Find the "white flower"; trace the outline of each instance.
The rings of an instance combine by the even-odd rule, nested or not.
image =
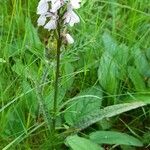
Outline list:
[[[47,0],[40,0],[40,1],[37,8],[37,14],[45,14],[48,10],[49,7],[48,2]]]
[[[65,4],[67,5],[67,9],[63,17],[64,24],[69,24],[70,26],[74,26],[75,23],[79,23],[80,22],[80,18],[79,17],[74,11],[74,9],[76,9],[80,8],[80,1],[82,0],[40,0],[38,4],[37,10],[37,14],[41,15],[40,16],[37,21],[39,27],[40,26],[44,26],[44,28],[50,30],[48,31],[57,29],[57,21],[61,21],[59,22],[63,21],[61,19],[63,18],[59,17],[63,14],[60,14],[60,16],[58,16],[58,11],[60,8],[65,6]],[[74,40],[71,35],[67,33],[68,34],[63,35],[63,36],[68,43],[70,44],[74,43]],[[48,20],[50,21],[47,21]]]
[[[80,2],[82,1],[78,0],[70,0],[70,3],[73,9],[77,9],[80,8]]]
[[[43,26],[45,24],[46,20],[46,16],[45,15],[41,15],[38,19],[37,21],[38,25],[39,26]]]
[[[74,42],[74,40],[70,34],[66,34],[65,37],[66,37],[66,41],[70,44],[73,44]]]
[[[64,20],[65,18],[64,23],[68,23],[70,26],[74,26],[75,23],[79,23],[80,21],[79,17],[78,16],[72,9],[68,9],[68,10],[64,16]]]
[[[39,27],[40,26],[44,26],[48,17],[52,18],[50,17],[57,18],[52,16],[54,16],[54,14],[48,12],[44,14],[41,14],[37,21]],[[56,13],[56,15],[57,15],[57,14]]]
[[[54,13],[57,12],[58,8],[59,10],[60,8],[62,5],[62,4],[61,0],[52,0],[51,3],[51,10],[50,11]]]
[[[57,21],[56,18],[51,18],[51,19],[44,27],[44,28],[50,30],[48,31],[55,29],[56,29],[57,25]]]

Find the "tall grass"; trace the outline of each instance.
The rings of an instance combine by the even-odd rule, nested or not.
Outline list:
[[[89,88],[97,88],[96,96],[103,98],[101,108],[123,102],[127,102],[130,99],[142,100],[149,99],[150,75],[150,68],[149,64],[150,60],[150,4],[149,0],[119,0],[83,0],[82,7],[78,12],[82,22],[73,29],[74,37],[76,41],[74,45],[69,47],[61,53],[61,67],[59,82],[58,104],[57,121],[57,138],[50,137],[48,127],[51,122],[50,120],[52,109],[54,90],[53,86],[55,75],[55,60],[52,54],[45,50],[45,42],[51,34],[44,30],[38,27],[36,22],[37,18],[36,12],[37,0],[6,0],[0,3],[0,96],[0,149],[50,149],[51,140],[58,150],[69,149],[63,144],[65,136],[61,136],[70,125],[64,117],[63,114],[73,106],[68,103],[74,101],[74,96],[79,95],[79,101],[83,94],[90,98],[90,92],[85,91]],[[144,147],[148,147],[150,143],[150,129],[149,125],[150,117],[149,107],[146,106],[112,119],[110,121],[104,120],[94,126],[90,126],[82,135],[98,129],[104,130],[107,129],[114,129],[128,133],[144,139]],[[38,98],[43,101],[43,107],[39,106]],[[50,64],[46,59],[45,55],[50,55]],[[109,52],[109,56],[105,57],[105,51]],[[43,81],[43,73],[46,69],[46,74]],[[56,44],[50,41],[51,46]],[[97,107],[92,105],[93,110]],[[117,48],[119,51],[113,53]],[[144,97],[134,97],[135,95]],[[44,110],[45,116],[42,115]]]

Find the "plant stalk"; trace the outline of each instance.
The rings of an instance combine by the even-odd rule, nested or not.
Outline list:
[[[53,110],[53,121],[52,123],[53,127],[54,132],[56,128],[56,121],[57,109],[58,93],[59,79],[60,62],[61,47],[61,42],[62,44],[60,29],[60,25],[58,22],[57,35],[57,46],[56,61],[56,69],[55,76],[54,91],[54,95]]]

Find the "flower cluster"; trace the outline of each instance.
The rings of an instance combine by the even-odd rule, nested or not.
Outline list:
[[[74,11],[74,9],[76,9],[80,8],[80,0],[40,0],[40,1],[37,8],[37,14],[40,15],[37,22],[38,22],[38,26],[44,26],[44,28],[50,30],[48,31],[53,30],[57,28],[57,26],[60,16],[58,14],[59,9],[63,7],[67,8],[66,9],[65,13],[64,13],[62,18],[65,25],[68,24],[71,26],[74,26],[74,24],[80,22],[80,20],[78,16]],[[65,35],[66,40],[71,44],[75,41],[73,39],[67,32]],[[65,7],[66,5],[68,7]]]

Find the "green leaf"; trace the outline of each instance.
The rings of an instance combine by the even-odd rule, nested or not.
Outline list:
[[[35,65],[31,66],[33,65],[27,66],[29,65],[25,65],[18,59],[17,59],[15,64],[12,66],[12,70],[19,76],[23,77],[28,78],[35,81],[38,79],[38,74],[37,73],[38,67]]]
[[[25,70],[26,68],[22,63],[21,61],[17,60],[16,59],[16,63],[12,66],[12,70],[18,75],[21,76],[23,74],[24,75],[25,74]]]
[[[126,78],[127,74],[127,64],[129,60],[129,50],[127,46],[123,44],[117,46],[117,44],[113,44],[112,40],[108,40],[112,42],[110,42],[104,41],[105,49],[104,53],[103,53],[101,58],[99,67],[98,71],[98,75],[99,81],[101,85],[108,93],[112,94],[116,94],[118,90],[119,79],[122,80],[123,80]],[[109,46],[109,47],[106,46],[110,45]]]
[[[44,102],[46,107],[47,107],[48,110],[52,110],[53,109],[54,97],[54,89],[52,88],[51,87],[50,91],[47,96],[45,96]],[[58,107],[61,103],[64,98],[66,93],[66,89],[61,87],[62,86],[58,87],[58,91],[57,104],[57,109]]]
[[[127,46],[123,44],[119,45],[117,43],[111,36],[109,33],[105,32],[103,35],[104,51],[101,58],[99,67],[98,71],[98,75],[99,81],[101,85],[108,93],[112,94],[116,94],[118,90],[119,79],[124,80],[124,78],[126,78],[127,71],[126,70],[127,64],[129,60],[129,50]]]
[[[82,137],[77,136],[76,134],[75,136],[71,136],[67,137],[66,141],[66,145],[67,145],[73,149],[74,150],[102,150],[104,149],[97,144],[92,141],[89,140]]]
[[[111,36],[108,32],[105,32],[103,35],[103,41],[105,50],[101,58],[99,67],[98,71],[98,75],[99,81],[101,85],[108,93],[112,94],[116,94],[118,90],[119,79],[124,80],[124,79],[126,76],[126,68],[129,58],[129,50],[127,46],[123,44],[119,45],[117,43]]]
[[[137,101],[147,103],[145,104],[150,104],[150,95],[148,94],[135,94],[133,95],[129,93],[129,96],[131,96],[126,98],[122,101],[127,102],[133,102]],[[148,92],[149,94],[149,91]]]
[[[110,55],[114,56],[117,52],[117,43],[116,42],[111,36],[108,32],[106,32],[104,33],[102,39],[103,37],[103,43],[105,48],[105,52],[106,50]]]
[[[115,94],[117,91],[118,84],[118,80],[117,78],[119,74],[118,68],[118,64],[116,62],[115,57],[118,52],[118,46],[116,42],[107,31],[103,35],[103,42],[105,50],[101,58],[99,67],[98,71],[98,75],[99,81],[102,87],[108,92],[112,94]]]
[[[25,116],[24,114],[25,108],[23,108],[21,103],[18,103],[16,106],[10,109],[9,110],[7,113],[7,115],[5,119],[6,119],[6,122],[4,124],[4,129],[2,130],[4,135],[7,136],[11,136],[13,135],[14,137],[19,135],[20,133],[25,132],[26,134],[25,120]]]
[[[98,122],[97,121],[97,125],[99,125],[99,127],[103,130],[107,130],[111,128],[113,124],[111,120],[109,118],[109,120],[106,118],[103,119]]]
[[[124,44],[122,44],[118,45],[117,43],[111,36],[108,32],[105,32],[103,35],[103,40],[105,51],[117,61],[118,65],[120,65],[120,67],[126,65],[129,58],[129,51],[128,47]]]
[[[138,139],[134,137],[124,133],[113,131],[97,131],[90,134],[90,139],[95,142],[99,144],[109,144],[124,145],[139,146],[139,147],[144,145],[143,144],[139,139]]]
[[[112,94],[115,94],[117,92],[118,84],[118,78],[117,78],[119,75],[118,65],[115,62],[113,58],[108,52],[104,52],[101,58],[99,67],[98,71],[98,75],[99,81],[102,87],[107,91]]]
[[[129,58],[129,50],[127,46],[123,44],[122,44],[118,46],[118,50],[116,54],[113,58],[118,65],[119,73],[118,78],[122,80],[126,79],[127,73],[126,69],[127,71],[127,65],[129,64],[127,64],[129,60],[130,56]]]
[[[145,54],[138,48],[135,48],[132,53],[133,56],[135,61],[135,64],[137,68],[141,75],[148,77],[150,77],[150,64],[147,59]]]
[[[98,111],[94,111],[87,115],[88,116],[83,116],[83,117],[76,121],[76,125],[74,127],[78,129],[79,130],[80,130],[84,129],[93,124],[105,118],[107,118],[115,116],[128,111],[141,107],[146,105],[146,103],[139,101],[140,102],[135,102],[120,104],[110,106],[106,107],[105,108]]]
[[[101,105],[102,97],[102,92],[100,87],[98,86],[94,86],[96,87],[92,87],[87,89],[83,91],[77,96],[73,98],[74,100],[69,103],[68,106],[67,111],[65,113],[65,118],[66,122],[70,125],[73,125],[83,117],[89,115],[94,111],[92,110],[99,110]]]
[[[143,80],[141,75],[139,74],[138,70],[133,67],[128,67],[128,70],[129,76],[135,87],[136,91],[144,91],[146,89],[145,84]]]
[[[28,91],[32,91],[30,92],[23,97],[22,100],[23,98],[22,102],[25,107],[26,105],[26,109],[30,111],[31,114],[32,112],[32,117],[34,114],[35,116],[37,112],[36,111],[38,110],[38,106],[37,97],[36,93],[31,86],[27,81],[22,81],[22,83],[23,93],[27,93]]]

